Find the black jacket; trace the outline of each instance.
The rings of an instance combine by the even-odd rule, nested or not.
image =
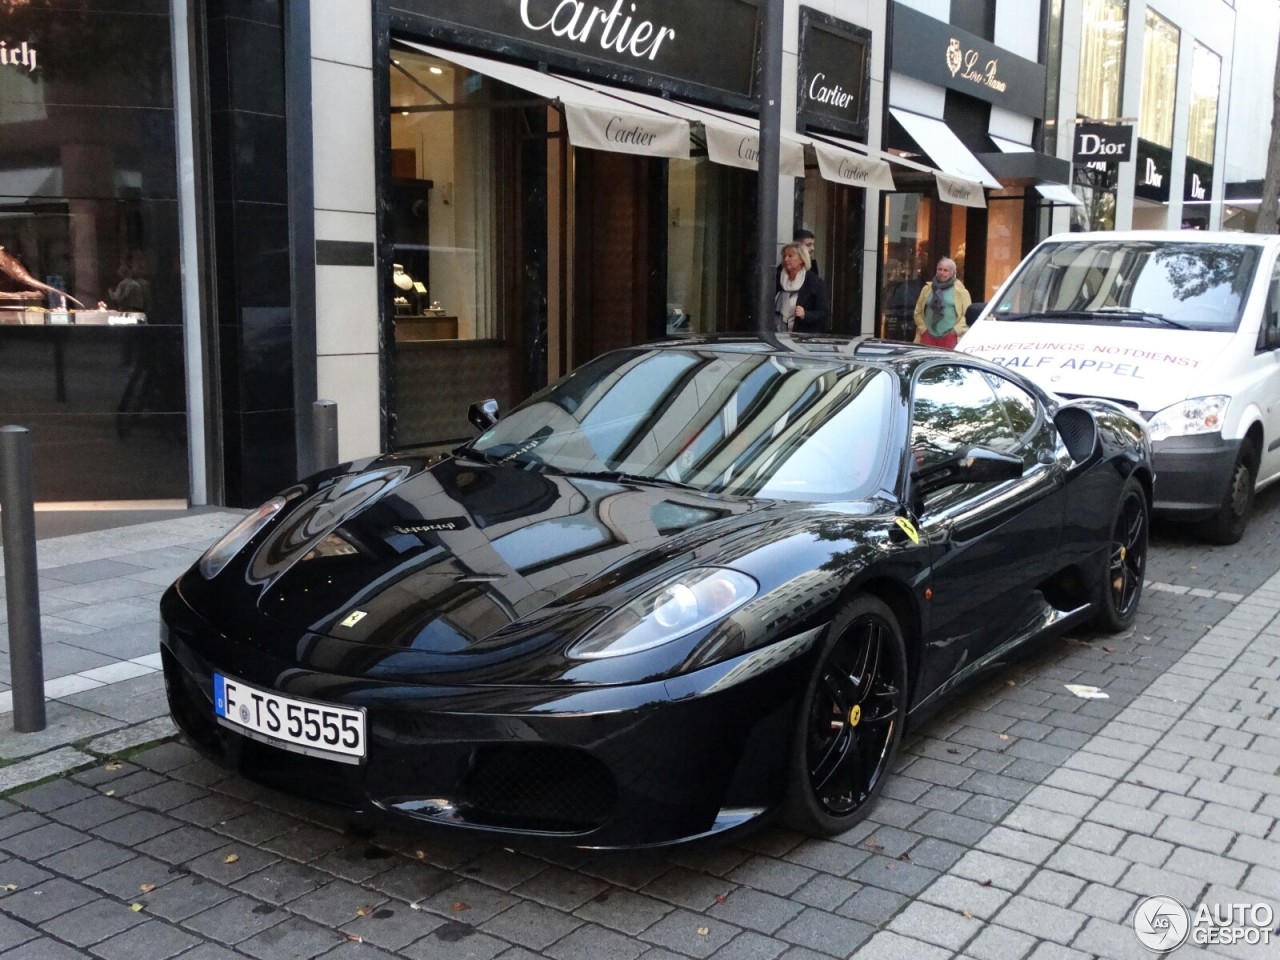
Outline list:
[[[793,328],[795,332],[825,332],[829,329],[830,313],[825,282],[812,270],[807,270],[805,278],[797,294],[797,306],[804,309],[805,315],[803,319],[797,318]],[[780,269],[775,272],[775,293],[782,292]]]

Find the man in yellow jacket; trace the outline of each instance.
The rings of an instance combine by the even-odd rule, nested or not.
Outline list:
[[[915,305],[914,316],[916,331],[915,342],[953,348],[967,329],[965,314],[973,299],[956,276],[956,262],[948,257],[938,261],[935,278],[930,282],[925,284]]]

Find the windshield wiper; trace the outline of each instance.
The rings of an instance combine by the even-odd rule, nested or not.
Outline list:
[[[1111,315],[1117,315],[1129,319],[1139,320],[1151,324],[1185,330],[1191,329],[1189,326],[1169,318],[1160,313],[1138,309],[1112,306],[1098,308],[1096,312]]]
[[[608,482],[623,482],[701,491],[701,488],[691,484],[666,478],[635,474],[619,471],[563,471],[569,475]]]
[[[998,321],[1077,322],[1111,323],[1117,317],[1146,322],[1150,324],[1185,330],[1192,329],[1186,325],[1155,312],[1122,307],[1109,306],[1090,310],[1058,310],[1038,312],[1004,313],[996,313],[991,316]]]

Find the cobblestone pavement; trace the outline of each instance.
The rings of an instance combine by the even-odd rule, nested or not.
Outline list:
[[[1215,549],[1161,526],[1147,575],[1151,579],[1136,630],[1108,638],[1081,633],[1046,647],[961,697],[906,742],[894,776],[868,822],[833,840],[815,841],[775,828],[720,845],[657,855],[543,856],[435,833],[424,836],[351,830],[329,810],[249,784],[170,740],[128,751],[171,730],[154,702],[161,688],[154,669],[50,703],[51,728],[73,717],[61,734],[0,734],[0,960],[219,958],[1069,960],[1153,956],[1137,940],[1129,924],[1135,905],[1146,895],[1171,895],[1186,904],[1266,901],[1280,912],[1280,495],[1266,494],[1242,544]],[[142,565],[148,549],[167,551],[166,563],[188,562],[196,549],[190,527],[165,529],[183,542],[81,561],[69,541],[41,557],[42,584],[81,562]],[[1205,953],[1251,960],[1280,954],[1279,933],[1270,946],[1214,947]],[[1066,683],[1098,686],[1107,699],[1082,699]],[[73,770],[39,784],[14,786],[21,778]]]

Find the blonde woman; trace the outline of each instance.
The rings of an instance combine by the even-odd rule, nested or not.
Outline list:
[[[791,243],[782,247],[782,261],[777,274],[775,305],[775,328],[780,331],[821,332],[827,330],[829,311],[826,302],[825,284],[810,267],[808,251],[802,243]]]

